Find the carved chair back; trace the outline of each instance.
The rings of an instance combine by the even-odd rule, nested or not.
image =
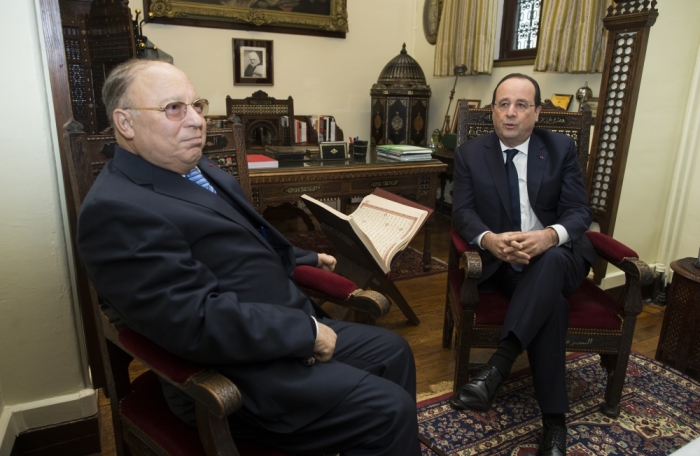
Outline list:
[[[277,146],[291,146],[293,141],[294,108],[292,96],[285,100],[278,100],[270,96],[265,92],[260,90],[245,99],[234,99],[229,96],[226,97],[227,116],[235,115],[241,119],[244,132],[245,144],[248,149],[263,148],[267,144]],[[282,121],[286,117],[286,124]]]

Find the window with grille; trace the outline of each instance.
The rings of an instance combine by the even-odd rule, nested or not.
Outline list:
[[[537,50],[537,41],[538,37],[541,0],[504,0],[502,28],[499,60],[511,60],[535,58]]]

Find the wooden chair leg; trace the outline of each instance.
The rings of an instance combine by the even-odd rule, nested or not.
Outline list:
[[[452,344],[452,340],[454,329],[454,318],[452,314],[450,302],[449,297],[446,297],[444,313],[443,331],[442,340],[442,344],[443,348],[451,348]],[[449,283],[448,286],[449,289]]]
[[[465,340],[464,333],[464,329],[461,324],[465,323],[460,319],[474,317],[469,315],[462,315],[457,324],[455,343],[455,369],[453,391],[454,393],[469,380],[470,354],[471,344],[472,342],[470,337],[469,340]]]
[[[619,405],[621,400],[622,392],[624,385],[629,358],[629,348],[626,353],[622,353],[610,356],[610,364],[612,369],[608,377],[604,401],[601,405],[601,412],[607,416],[613,418],[617,418],[620,413]]]

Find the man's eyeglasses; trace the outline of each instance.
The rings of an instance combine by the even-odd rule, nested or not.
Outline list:
[[[534,104],[530,104],[526,102],[519,101],[513,104],[513,105],[516,112],[521,113],[525,112],[531,107],[536,105]],[[511,106],[511,102],[506,101],[502,101],[498,103],[496,103],[492,106],[499,111],[504,112],[508,111]]]
[[[199,114],[204,115],[208,114],[209,103],[207,99],[200,98],[188,104],[183,102],[173,102],[161,107],[126,107],[121,109],[130,110],[151,110],[164,112],[167,118],[174,121],[178,121],[185,118],[188,106],[192,106],[195,111]]]

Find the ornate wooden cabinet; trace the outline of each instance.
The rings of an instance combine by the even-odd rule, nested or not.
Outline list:
[[[431,92],[421,67],[407,52],[404,44],[400,54],[390,61],[381,72],[377,82],[371,89],[371,132],[370,139],[372,145],[391,144],[408,144],[426,146],[427,138],[429,103]]]

